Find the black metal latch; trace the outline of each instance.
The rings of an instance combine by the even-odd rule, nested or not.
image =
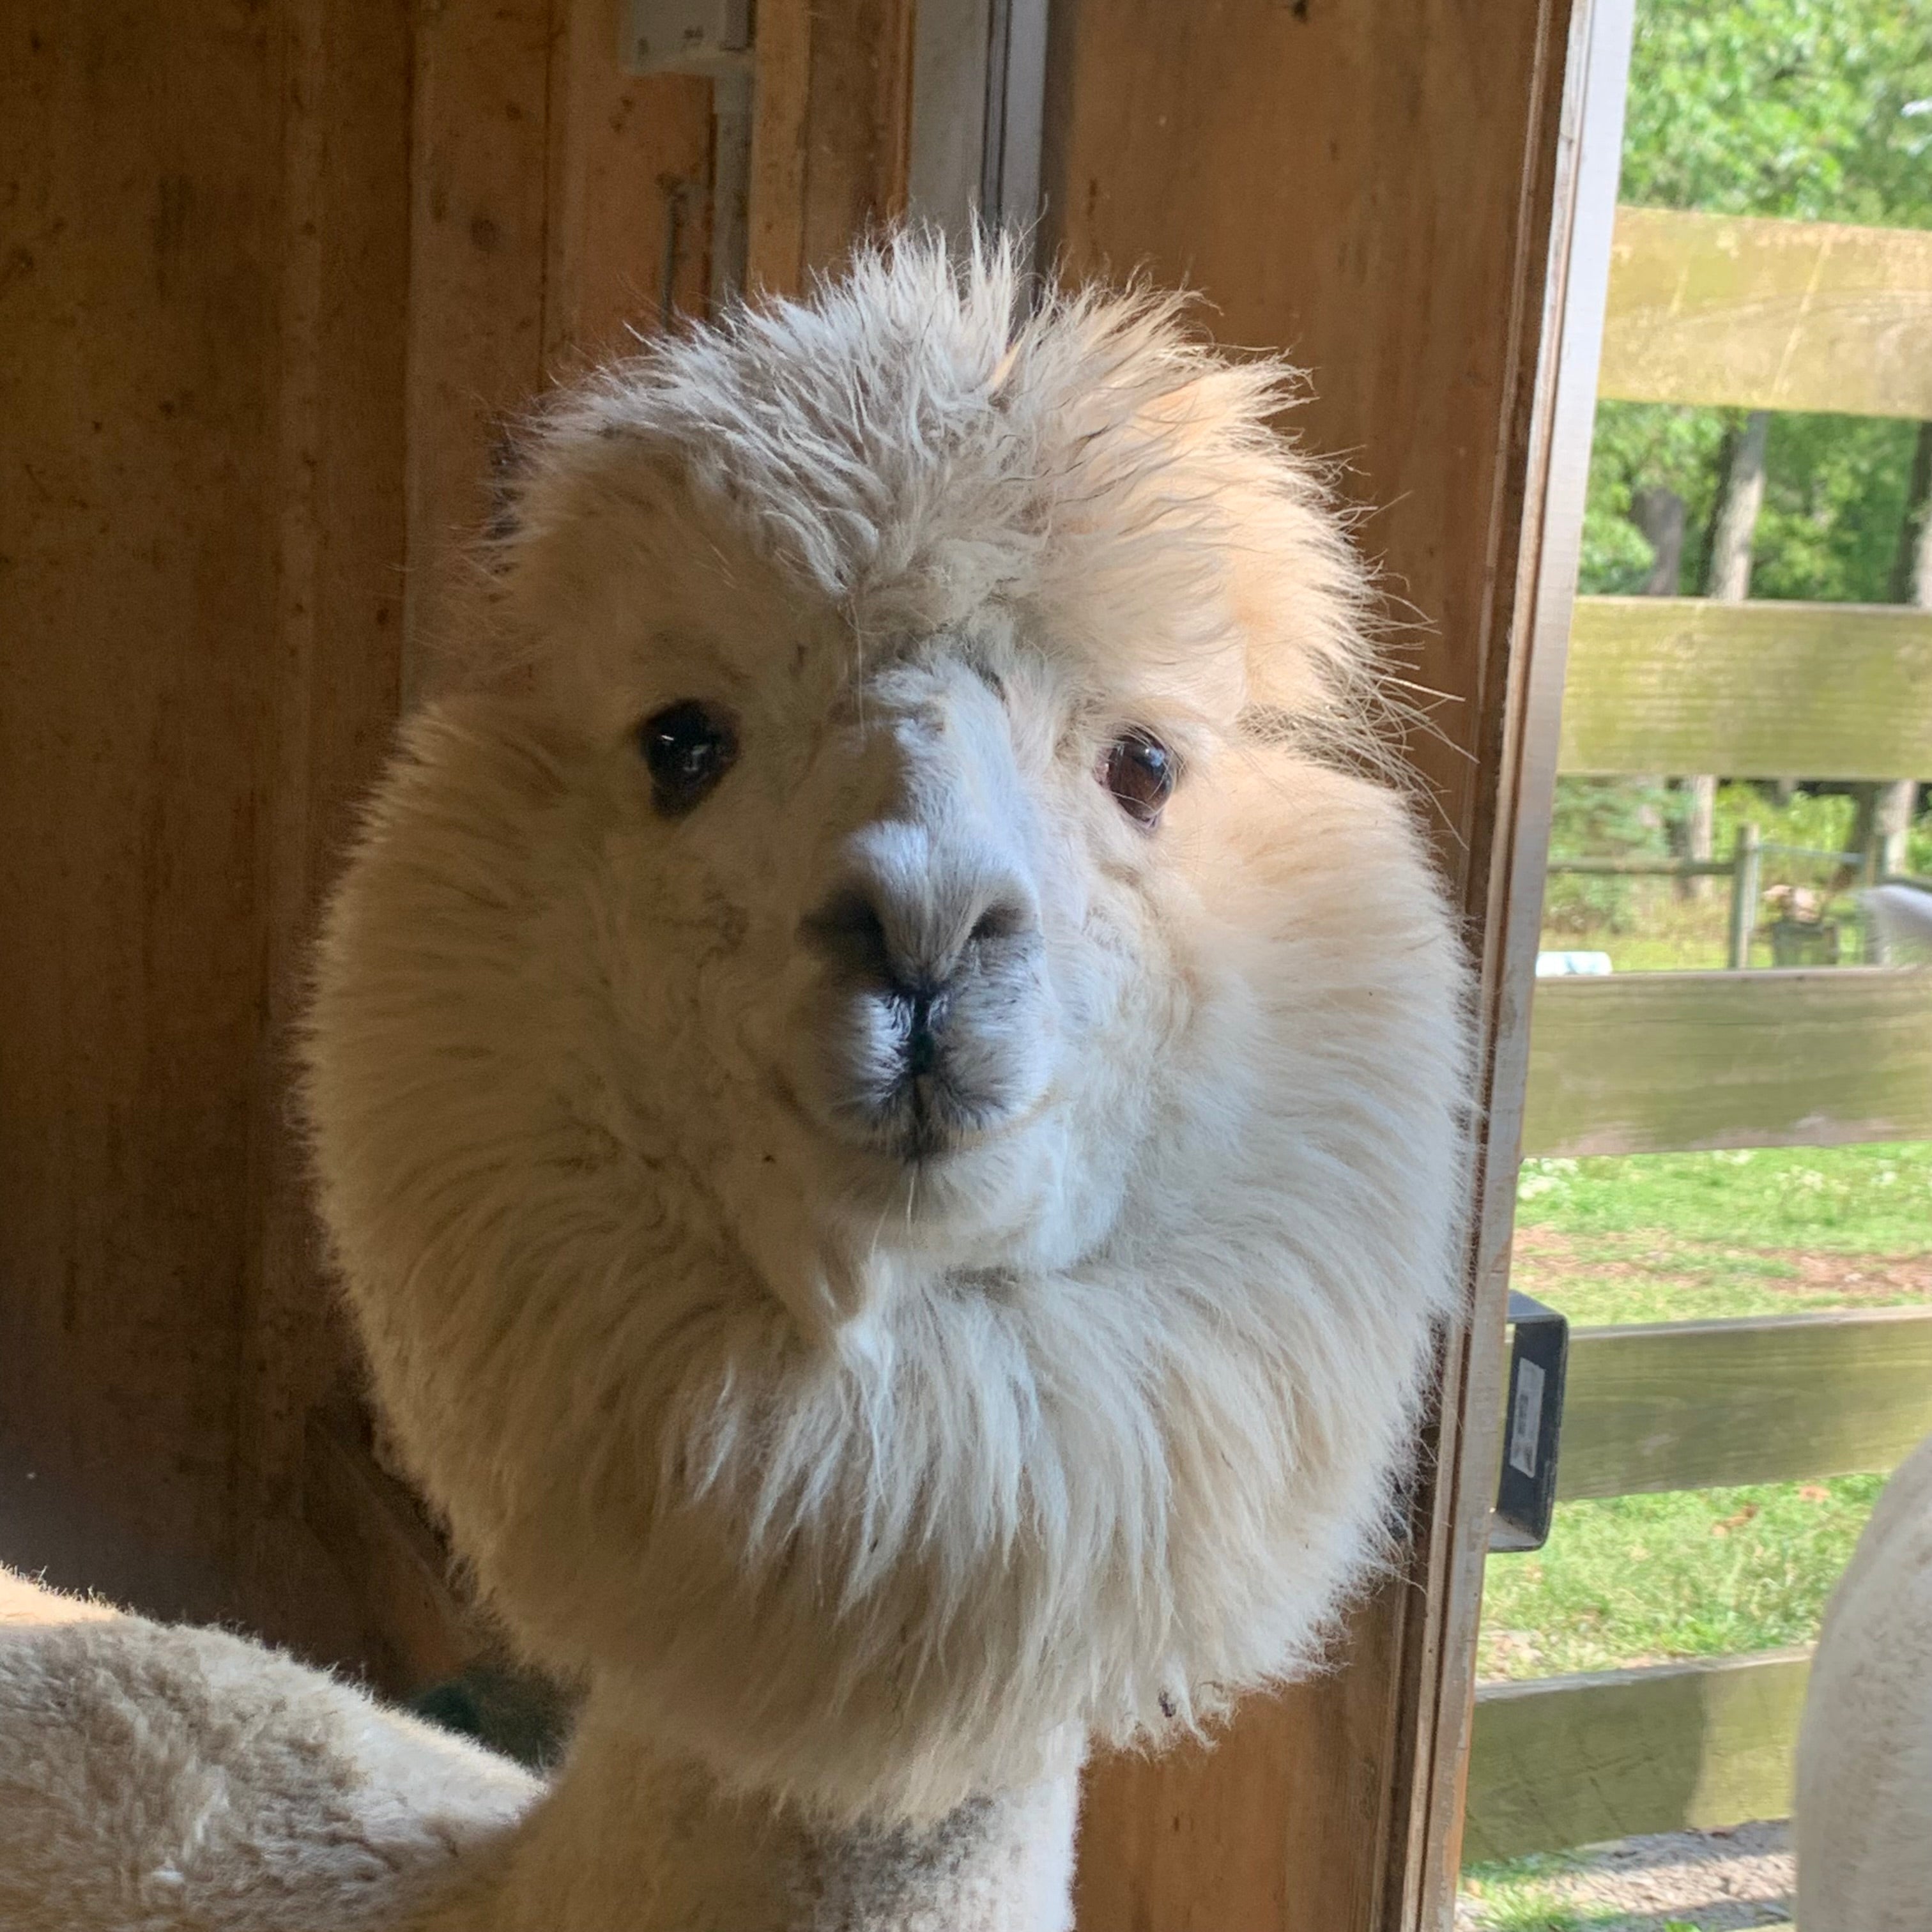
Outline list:
[[[1487,1546],[1492,1552],[1526,1552],[1542,1548],[1549,1534],[1555,1498],[1567,1362],[1568,1320],[1562,1313],[1514,1289],[1509,1294],[1508,1318],[1511,1335],[1510,1365],[1500,1476]]]

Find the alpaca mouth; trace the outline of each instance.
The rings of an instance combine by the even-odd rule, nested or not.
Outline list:
[[[862,1090],[850,1095],[830,1109],[827,1124],[848,1144],[906,1165],[928,1166],[983,1144],[1006,1124],[1004,1109],[988,1118],[988,1110],[976,1106],[936,1067],[910,1060],[901,1079],[886,1093]]]

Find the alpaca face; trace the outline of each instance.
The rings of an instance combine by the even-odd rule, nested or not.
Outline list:
[[[718,1195],[754,1268],[809,1333],[820,1337],[931,1270],[1066,1266],[1106,1238],[1154,1114],[1171,1041],[1210,978],[1192,958],[1185,872],[1168,862],[1166,812],[1180,760],[1144,720],[1161,710],[1154,695],[1106,689],[1006,613],[971,612],[943,631],[858,650],[827,613],[814,658],[810,602],[774,586],[783,618],[720,651],[630,656],[623,626],[592,647],[641,715],[610,743],[604,784],[585,778],[586,812],[601,820],[584,890],[602,913],[572,950],[610,990],[576,1062],[599,1082],[579,1105],[625,1118],[627,1136],[676,1135],[671,1154]],[[662,609],[662,579],[609,586],[614,603]],[[572,722],[585,740],[611,730],[588,706]],[[687,605],[722,602],[722,586],[699,580]]]
[[[1085,1745],[1189,1727],[1306,1660],[1343,1591],[1376,1561],[1436,1318],[1454,1291],[1466,1053],[1460,959],[1405,802],[1336,754],[1364,750],[1359,574],[1309,472],[1269,433],[1280,372],[1220,364],[1154,302],[1070,296],[1029,311],[1008,266],[906,246],[796,306],[680,339],[567,401],[539,435],[486,617],[498,657],[411,726],[329,916],[311,1022],[308,1094],[323,1208],[394,1436],[495,1604],[538,1658],[590,1672],[640,1727],[740,1787],[782,1791],[842,1817],[922,1817],[1066,1767]]]

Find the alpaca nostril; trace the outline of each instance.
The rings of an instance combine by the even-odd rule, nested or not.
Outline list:
[[[975,921],[968,935],[971,944],[982,944],[1019,938],[1030,932],[1036,922],[1031,908],[1016,899],[1000,899],[988,905]]]
[[[976,969],[980,952],[1026,938],[1038,928],[1036,910],[1024,892],[1004,884],[975,889],[970,882],[952,883],[928,870],[916,875],[907,890],[865,877],[849,878],[799,924],[800,940],[843,976],[862,982],[879,982],[908,994],[944,985],[964,965]]]
[[[807,944],[835,964],[854,974],[890,979],[893,976],[890,944],[884,920],[873,899],[861,889],[849,888],[835,892],[820,908],[801,921],[800,934]]]

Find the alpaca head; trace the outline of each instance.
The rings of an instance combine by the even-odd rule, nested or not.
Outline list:
[[[538,1658],[581,1670],[724,1777],[848,1815],[923,1815],[1070,1762],[1084,1743],[1191,1724],[1306,1659],[1340,1593],[1375,1556],[1431,1325],[1452,1283],[1463,1034],[1456,949],[1402,800],[1362,775],[1360,580],[1308,470],[1269,434],[1281,372],[1216,360],[1149,299],[1051,296],[1032,312],[1007,262],[902,243],[817,296],[678,338],[574,394],[537,429],[493,580],[478,674],[411,727],[333,909],[321,952],[308,1082],[325,1213],[397,1436],[490,1598]]]

